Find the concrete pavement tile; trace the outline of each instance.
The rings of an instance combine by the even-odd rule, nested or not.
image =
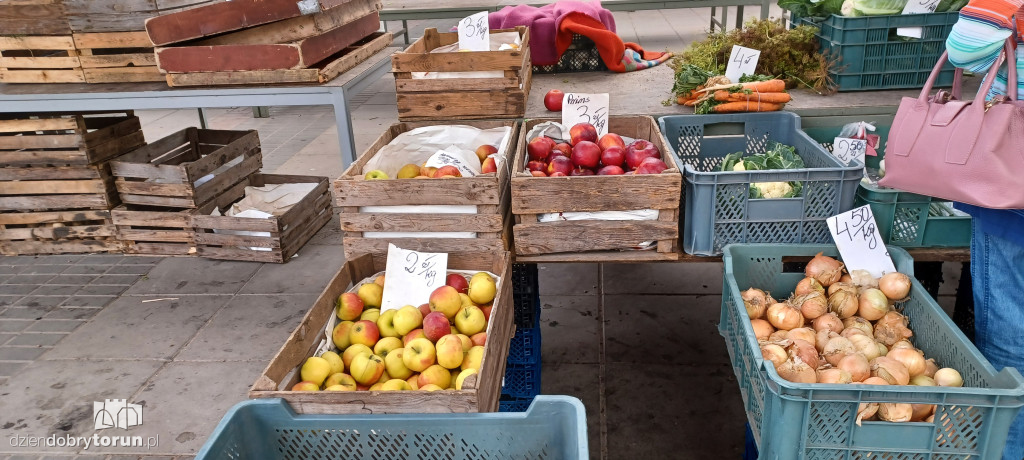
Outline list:
[[[28,294],[34,291],[38,288],[38,285],[32,284],[4,284],[0,286],[0,293],[3,297],[16,296],[20,297]]]
[[[153,265],[132,265],[120,264],[109,268],[110,269],[105,273],[109,275],[115,274],[128,275],[143,275],[149,272]]]
[[[92,420],[93,402],[108,399],[126,399],[137,404],[138,399],[130,399],[164,363],[159,361],[138,360],[132,361],[94,361],[90,360],[58,361],[39,360],[25,367],[15,376],[0,387],[0,396],[4,403],[4,409],[0,414],[0,426],[11,424],[18,427],[16,433],[25,436],[47,436],[51,434],[78,436],[90,436],[95,432]],[[74,453],[82,447],[63,447],[45,448],[45,454]],[[4,449],[19,453],[39,452],[41,448],[8,448]],[[146,423],[150,419],[147,410]]]
[[[53,275],[61,273],[72,265],[31,265],[24,268],[19,274],[27,275],[32,274],[51,274]]]
[[[115,285],[128,286],[136,282],[141,276],[133,274],[109,274],[103,274],[89,284],[96,285]]]
[[[162,294],[234,294],[248,281],[261,265],[257,263],[213,260],[196,258],[167,258],[151,270],[147,277],[133,285],[125,294],[131,295]]]
[[[35,347],[17,347],[5,346],[0,348],[0,361],[32,361],[36,359],[50,349],[49,348]]]
[[[725,345],[717,331],[721,308],[721,296],[605,295],[605,317],[606,362],[657,364],[712,364],[730,363]],[[644,353],[638,352],[640,346]]]
[[[101,311],[101,308],[89,307],[60,307],[49,312],[45,317],[47,319],[66,319],[87,320],[91,318]]]
[[[154,265],[165,259],[165,257],[145,256],[134,256],[130,257],[126,257],[117,264],[119,265]]]
[[[77,291],[75,295],[106,296],[117,296],[124,292],[129,287],[126,285],[101,285],[94,284],[90,285],[84,286]]]
[[[0,332],[21,332],[34,322],[30,320],[5,319],[0,321]]]
[[[74,460],[106,460],[107,456],[101,455],[79,455],[74,457]]]
[[[77,263],[79,264],[102,265],[115,265],[127,258],[126,256],[120,255],[102,255],[98,254],[96,255],[89,255],[81,258]]]
[[[43,284],[55,278],[55,274],[18,274],[10,277],[6,282],[8,284],[17,284],[38,285]]]
[[[343,264],[343,253],[341,244],[328,246],[314,246],[308,245],[299,250],[298,256],[285,264],[264,264],[238,293],[242,294],[282,294],[305,293],[319,294]]]
[[[541,295],[573,295],[596,294],[598,283],[598,264],[586,264],[568,263],[566,264],[538,264],[538,277],[539,291]]]
[[[12,346],[34,346],[51,347],[55,345],[67,335],[63,333],[21,333],[8,343],[5,345]]]
[[[286,295],[237,295],[206,325],[196,335],[175,359],[180,360],[204,360],[251,361],[268,362],[280,348],[300,322],[318,297],[314,294]]]
[[[39,460],[39,456],[37,455],[12,455],[14,456],[7,457],[6,456],[7,460]]]
[[[38,257],[34,256],[5,256],[0,258],[0,264],[7,265],[31,265],[37,262]]]
[[[600,370],[597,365],[585,364],[555,363],[551,364],[545,364],[542,368],[542,394],[553,395],[566,395],[578,398],[584,405],[586,412],[587,430],[590,459],[600,458],[600,429],[603,418],[600,409],[600,381],[599,374]]]
[[[607,366],[605,389],[607,414],[614,414],[614,423],[607,423],[608,458],[670,458],[685,459],[740,458],[744,443],[744,424],[746,419],[738,386],[729,364],[694,366],[666,365],[662,364],[638,366],[634,363],[611,363]],[[637,402],[657,402],[655,407]]]
[[[98,275],[103,273],[110,269],[111,267],[107,265],[76,265],[78,264],[67,267],[62,273],[67,275],[74,274],[87,274]]]
[[[11,339],[19,336],[21,334],[5,333],[0,333],[0,345],[4,345],[5,344]]]
[[[33,307],[53,307],[59,305],[67,300],[67,296],[55,296],[33,295],[29,295],[18,301],[15,305]]]
[[[12,275],[20,273],[30,266],[20,265],[17,266],[13,265],[0,265],[0,274],[7,275]]]
[[[723,264],[714,262],[703,263],[669,264],[604,264],[604,294],[720,294],[722,287]]]
[[[0,362],[0,376],[5,377],[12,377],[16,375],[19,371],[26,367],[30,363],[26,362]],[[4,396],[0,392],[0,397]],[[4,387],[0,386],[0,390]]]
[[[31,320],[40,319],[52,310],[53,310],[53,307],[41,307],[37,306],[27,307],[21,307],[16,306],[7,308],[3,313],[0,313],[0,318],[27,319]]]
[[[542,296],[541,301],[541,317],[540,321],[542,356],[543,363],[589,363],[596,364],[600,362],[601,326],[598,311],[598,296]]]
[[[62,274],[50,279],[46,284],[65,285],[76,285],[80,286],[88,284],[98,277],[95,275]]]
[[[43,319],[32,322],[34,323],[26,329],[26,331],[35,332],[52,332],[56,333],[65,332],[71,332],[78,328],[85,321],[71,320],[47,319]]]
[[[207,296],[189,296],[174,300],[146,302],[151,297],[122,297],[105,308],[89,322],[56,347],[48,357],[52,359],[91,359],[100,358],[143,359],[169,359],[232,297],[211,295]]]
[[[59,295],[68,296],[72,295],[81,288],[79,285],[56,285],[46,284],[39,287],[32,292],[33,295]]]
[[[330,221],[322,228],[307,242],[307,246],[312,245],[336,245],[341,246],[342,242],[343,232],[340,227],[339,213],[335,212]]]
[[[24,296],[20,295],[0,295],[0,306],[4,306],[13,305]],[[2,292],[5,286],[0,285],[0,292]]]
[[[67,265],[74,264],[88,257],[87,255],[72,255],[57,255],[37,256],[34,265]]]
[[[77,295],[69,298],[63,303],[62,307],[103,307],[105,306],[117,298],[113,296],[85,296]]]

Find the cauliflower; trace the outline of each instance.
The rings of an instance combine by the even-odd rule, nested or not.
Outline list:
[[[764,183],[753,183],[752,186],[758,190],[763,198],[784,198],[791,195],[793,192],[793,188],[789,182],[768,182]]]
[[[743,162],[741,161],[735,164],[732,169],[734,171],[746,171],[746,169]]]

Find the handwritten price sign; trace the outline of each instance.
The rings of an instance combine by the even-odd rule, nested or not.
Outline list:
[[[596,128],[599,137],[608,133],[609,93],[594,94],[566,93],[563,97],[562,124],[568,128],[580,123],[590,123]]]
[[[920,14],[933,13],[939,4],[939,0],[909,0],[906,4],[901,14]],[[922,39],[923,33],[923,27],[898,27],[896,33],[900,36]]]
[[[846,165],[850,165],[854,161],[859,161],[862,165],[865,160],[865,156],[867,148],[867,141],[863,139],[844,138],[836,137],[833,143],[833,155]]]
[[[732,48],[725,75],[731,82],[737,82],[744,75],[753,75],[760,56],[760,51],[753,49],[735,45]]]
[[[482,51],[490,51],[490,46],[488,12],[483,11],[464,18],[459,23],[458,28],[459,50]]]
[[[392,309],[398,309],[406,305],[420,305],[437,288],[444,284],[447,270],[448,253],[426,253],[402,249],[389,243],[385,274],[386,283],[384,288],[381,312]]]
[[[848,270],[864,269],[870,272],[872,276],[879,277],[887,273],[896,271],[889,254],[878,232],[876,222],[869,205],[864,206],[829,218],[827,223],[833,238],[846,265]]]

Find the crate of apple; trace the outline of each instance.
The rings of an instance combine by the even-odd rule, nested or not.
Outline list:
[[[385,277],[381,275],[359,285],[355,290],[341,294],[336,303],[335,311],[338,321],[331,331],[332,349],[306,359],[299,370],[301,380],[292,387],[292,391],[429,391],[458,390],[475,385],[477,377],[467,382],[470,377],[479,373],[483,359],[492,304],[497,293],[497,279],[488,272],[478,272],[467,278],[463,273],[448,273],[445,285],[434,290],[425,303],[418,307],[410,305],[380,313]]]
[[[541,135],[530,140],[526,145],[528,158],[526,168],[534,177],[552,177],[610,175],[659,174],[669,168],[662,159],[662,155],[656,145],[646,139],[635,139],[627,145],[622,136],[615,133],[608,133],[599,137],[596,128],[588,123],[579,123],[570,128],[568,142]]]

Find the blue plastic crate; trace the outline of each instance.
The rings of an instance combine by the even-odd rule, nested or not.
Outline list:
[[[541,374],[542,366],[540,362],[528,364],[507,364],[501,393],[504,395],[519,398],[528,398],[536,396],[540,394],[541,386]]]
[[[283,399],[260,399],[241,402],[228,411],[195,458],[199,460],[228,459],[294,460],[341,458],[367,460],[461,458],[550,458],[589,459],[585,408],[580,401],[572,396],[538,396],[524,413],[394,414],[297,415]]]
[[[896,305],[909,319],[915,345],[941,366],[956,368],[964,378],[964,388],[937,387],[797,384],[781,379],[771,364],[763,360],[740,297],[740,291],[754,285],[782,296],[793,290],[797,282],[804,277],[803,271],[786,273],[782,258],[795,256],[809,258],[819,252],[836,257],[836,248],[830,245],[729,245],[724,250],[725,269],[722,310],[719,331],[725,340],[760,457],[766,459],[835,458],[948,459],[957,458],[996,459],[1000,457],[1011,422],[1024,403],[1024,379],[1017,370],[1010,368],[997,372],[954,324],[913,276],[913,260],[905,250],[890,246],[888,250],[898,270],[911,276],[912,286],[910,300]],[[934,422],[895,423],[880,421],[864,421],[860,427],[854,422],[860,402],[894,402],[938,405]]]
[[[510,343],[508,358],[506,363],[513,364],[529,364],[540,363],[541,357],[541,331],[539,327],[539,322],[535,322],[532,327],[526,328],[517,327],[516,332]]]
[[[499,412],[523,412],[527,410],[534,399],[535,398],[525,398],[503,397],[499,401]]]
[[[724,246],[731,243],[825,243],[833,241],[826,223],[827,218],[852,209],[858,184],[862,176],[862,165],[856,162],[850,166],[844,166],[820,145],[800,130],[800,118],[792,112],[668,116],[660,118],[659,123],[667,144],[678,156],[685,177],[683,204],[683,245],[686,253],[701,255],[719,255]],[[776,171],[718,171],[726,154],[742,151],[752,154],[766,151],[770,140],[795,147],[805,164],[805,169]],[[749,188],[752,182],[800,181],[803,185],[801,197],[780,199],[749,199]]]

